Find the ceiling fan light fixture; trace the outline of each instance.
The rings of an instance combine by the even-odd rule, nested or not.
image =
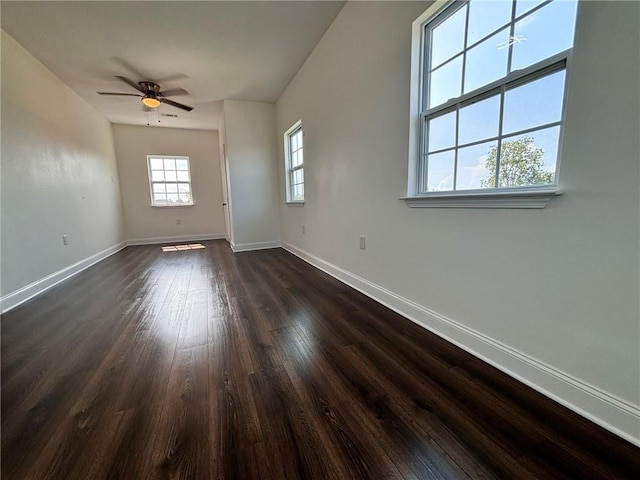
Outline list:
[[[156,98],[150,96],[146,96],[142,98],[142,100],[143,104],[151,108],[155,108],[159,106],[161,102]]]

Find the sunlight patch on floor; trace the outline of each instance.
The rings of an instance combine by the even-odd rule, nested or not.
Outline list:
[[[193,244],[183,245],[163,246],[161,251],[166,252],[178,251],[187,250],[191,250],[202,249],[206,248],[204,245],[197,243]]]

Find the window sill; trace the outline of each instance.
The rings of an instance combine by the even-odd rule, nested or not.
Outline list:
[[[151,205],[152,208],[175,208],[192,207],[196,204],[192,203],[190,204],[168,205]]]
[[[288,206],[299,207],[303,207],[304,205],[304,201],[295,201],[293,202],[289,201],[284,203]]]
[[[419,196],[402,197],[408,207],[417,208],[486,208],[509,209],[543,209],[553,197],[563,194],[555,189],[535,189],[482,191],[476,190],[464,192],[457,192],[431,193]]]

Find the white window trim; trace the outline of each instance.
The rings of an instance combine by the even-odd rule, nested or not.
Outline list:
[[[152,208],[176,208],[191,207],[195,205],[195,200],[193,190],[193,183],[190,169],[191,163],[189,156],[164,155],[160,154],[151,154],[147,156],[147,170],[149,185],[149,189],[151,205]],[[191,194],[191,203],[184,203],[173,205],[156,205],[153,194],[153,183],[168,183],[166,182],[153,182],[151,172],[151,158],[186,159],[189,173],[189,183]],[[185,183],[187,182],[174,182],[176,183]],[[170,183],[175,183],[173,182],[167,182]]]
[[[537,187],[510,189],[463,190],[459,191],[433,192],[427,195],[421,195],[400,198],[410,207],[427,207],[436,208],[440,207],[457,208],[493,208],[516,209],[537,209],[544,208],[551,199],[562,194],[559,190],[550,186]]]
[[[301,119],[296,122],[284,133],[283,137],[284,143],[285,165],[286,205],[291,206],[304,206],[305,200],[291,200],[291,176],[290,174],[292,170],[291,166],[290,135],[302,127],[302,121]],[[304,159],[303,163],[295,169],[304,169]],[[303,150],[304,148],[304,131],[302,131],[303,141]],[[305,193],[306,195],[306,188]]]
[[[476,190],[465,190],[441,192],[418,193],[418,181],[420,157],[420,144],[422,105],[422,74],[424,54],[424,43],[423,38],[424,26],[451,5],[454,0],[435,0],[433,4],[412,23],[410,87],[410,105],[407,195],[399,198],[410,207],[469,208],[544,208],[551,199],[562,194],[558,184],[561,156],[559,151],[556,166],[555,183],[551,185],[513,188],[500,188]],[[570,72],[571,52],[567,55],[559,54],[546,60],[547,66],[557,62],[560,57],[566,60],[566,71]],[[524,77],[539,69],[539,65],[534,69],[529,68],[508,76],[508,81]],[[565,118],[567,92],[569,83],[569,74],[565,80],[564,103],[562,113],[563,123]],[[459,96],[454,102],[447,102],[443,105],[438,106],[438,110],[447,108],[461,101]],[[481,88],[488,91],[496,86],[492,84]],[[559,142],[561,147],[564,129],[562,127]],[[494,84],[504,84],[506,79],[501,79]]]

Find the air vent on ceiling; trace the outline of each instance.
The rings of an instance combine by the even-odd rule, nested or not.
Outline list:
[[[178,114],[165,113],[161,113],[161,116],[166,117],[177,118],[178,116]]]

